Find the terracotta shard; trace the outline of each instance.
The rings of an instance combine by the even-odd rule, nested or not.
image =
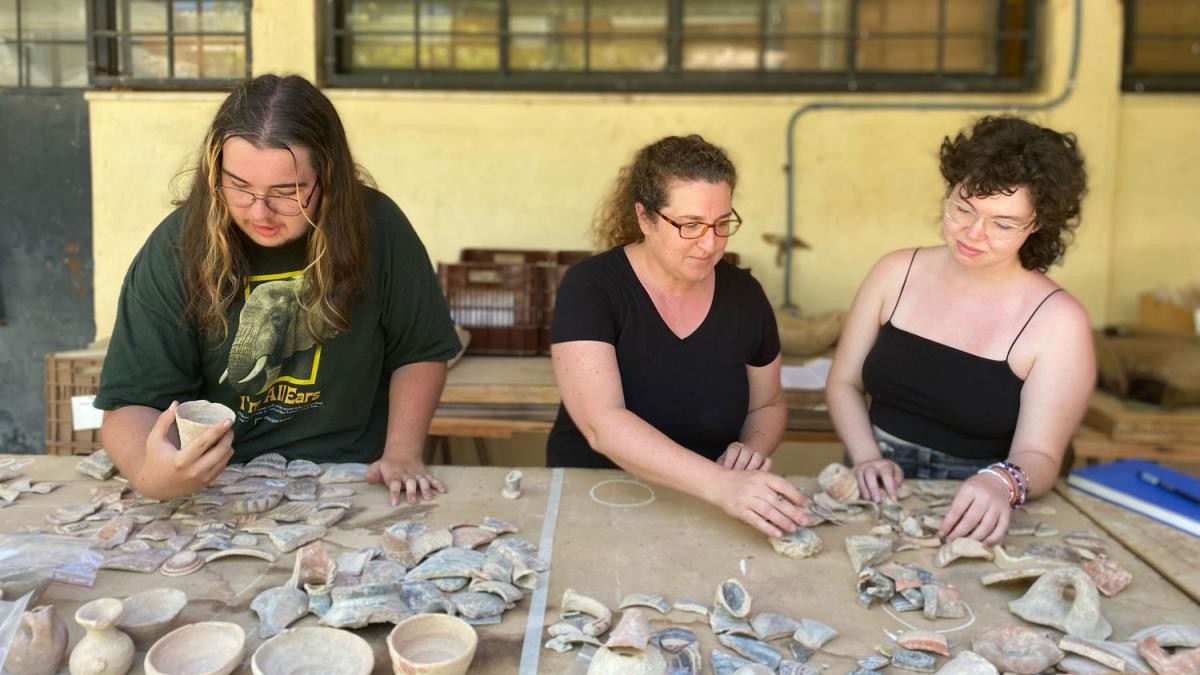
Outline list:
[[[300,588],[307,584],[329,585],[335,581],[337,573],[337,564],[329,555],[322,541],[318,540],[300,547],[296,552],[292,575],[286,585],[295,588]]]
[[[317,500],[318,481],[314,478],[303,478],[305,479],[290,480],[284,488],[284,496],[289,500],[293,502],[311,502]]]
[[[99,547],[105,550],[110,550],[124,544],[128,538],[134,526],[133,520],[124,516],[116,516],[103,526],[96,535],[100,542]]]
[[[753,629],[748,620],[736,617],[731,614],[722,606],[718,604],[712,607],[708,616],[710,626],[714,634],[721,634],[728,633],[742,635],[748,637],[756,637]]]
[[[280,526],[267,534],[271,540],[282,553],[288,553],[303,545],[326,536],[326,528],[304,524],[293,524]]]
[[[294,459],[287,463],[286,468],[286,476],[293,479],[320,476],[322,472],[321,467],[316,463],[306,459]]]
[[[399,584],[363,584],[353,587],[335,587],[332,591],[332,605],[321,618],[321,624],[329,626],[343,628],[364,626],[370,623],[397,623],[414,613],[402,599],[399,590]]]
[[[891,665],[895,668],[917,672],[934,673],[936,666],[936,658],[933,654],[897,647],[892,650],[891,657]]]
[[[185,576],[197,571],[203,566],[205,562],[199,554],[193,551],[187,550],[183,550],[174,554],[164,562],[159,571],[165,576],[172,577]]]
[[[343,519],[347,513],[347,509],[341,508],[324,508],[316,511],[310,515],[305,519],[305,523],[311,526],[318,527],[331,528]]]
[[[389,560],[372,560],[367,563],[361,576],[360,584],[397,583],[403,581],[407,571],[403,564]]]
[[[894,581],[896,592],[902,592],[909,589],[916,589],[925,584],[931,583],[935,578],[932,573],[914,564],[891,561],[879,567],[878,571]]]
[[[666,675],[698,675],[702,672],[703,664],[699,642],[693,642],[678,652],[671,655],[667,662]]]
[[[659,647],[672,654],[676,654],[690,645],[696,644],[698,639],[695,633],[690,629],[683,627],[673,626],[669,626],[657,632],[654,637],[654,641]]]
[[[154,521],[142,527],[135,535],[138,539],[143,539],[153,541],[165,541],[178,534],[175,528],[170,522],[164,521]]]
[[[236,547],[232,546],[225,549],[215,551],[205,556],[205,562],[211,562],[222,558],[235,557],[250,557],[273,562],[278,559],[278,553],[272,550],[266,548],[254,547]]]
[[[612,611],[601,602],[593,598],[579,594],[569,587],[564,593],[561,604],[562,613],[579,612],[594,617],[582,627],[583,633],[595,637],[601,635],[608,630],[612,622]]]
[[[1149,667],[1142,659],[1135,646],[1129,643],[1110,642],[1069,636],[1065,636],[1058,642],[1058,647],[1065,652],[1076,654],[1116,672],[1149,672]]]
[[[265,491],[281,491],[287,486],[287,481],[283,479],[260,477],[249,477],[227,485],[220,487],[221,493],[226,495],[249,494]]]
[[[876,601],[886,601],[895,595],[895,585],[892,580],[870,567],[864,567],[858,574],[857,588],[859,593],[858,600],[859,604],[864,607],[869,607]]]
[[[518,527],[507,521],[492,517],[485,517],[484,522],[479,526],[483,529],[499,535],[518,532]]]
[[[993,553],[979,540],[964,537],[960,537],[942,546],[935,556],[934,563],[936,567],[943,568],[959,558],[973,558],[987,560],[993,560]]]
[[[106,480],[112,477],[116,473],[116,469],[105,450],[101,449],[84,458],[77,463],[76,468],[79,472],[84,474],[97,480]]]
[[[708,607],[704,604],[695,600],[687,598],[682,598],[673,602],[672,609],[676,611],[707,617],[709,613]]]
[[[1053,569],[1040,577],[1023,597],[1009,603],[1010,611],[1029,622],[1055,627],[1071,635],[1100,640],[1106,639],[1112,632],[1111,626],[1101,613],[1097,587],[1082,569],[1071,566]],[[1063,598],[1068,588],[1073,591],[1073,599]]]
[[[1200,647],[1200,625],[1188,624],[1159,624],[1141,630],[1135,633],[1128,640],[1132,642],[1140,642],[1147,637],[1154,636],[1160,647],[1169,648],[1177,647],[1194,648]]]
[[[216,550],[223,550],[232,547],[231,538],[221,535],[214,534],[201,536],[188,545],[189,550],[195,551]]]
[[[123,484],[107,484],[94,487],[90,489],[91,501],[95,502],[104,506],[111,505],[121,500],[128,489],[128,486]]]
[[[73,523],[83,520],[87,516],[95,512],[100,508],[100,504],[93,502],[82,502],[62,507],[57,510],[46,517],[46,521],[51,524],[58,525]]]
[[[723,645],[753,662],[769,667],[773,673],[783,659],[783,655],[765,642],[759,640],[726,633],[718,636],[718,641]]]
[[[451,577],[470,577],[484,565],[485,555],[481,552],[471,549],[450,547],[439,551],[408,572],[405,577],[406,580],[427,580]]]
[[[860,495],[857,480],[850,469],[839,463],[833,463],[826,466],[818,475],[817,479],[821,489],[834,499],[840,502],[845,502],[858,499]]]
[[[1177,652],[1173,655],[1167,653],[1159,644],[1154,636],[1149,636],[1137,643],[1137,651],[1155,672],[1159,675],[1194,675],[1200,672],[1200,649],[1192,649]]]
[[[905,649],[935,653],[945,656],[949,656],[949,649],[947,641],[944,635],[932,631],[920,630],[910,630],[898,636],[895,642]]]
[[[246,476],[272,478],[287,478],[287,459],[279,453],[269,453],[257,456],[246,464],[243,471]]]
[[[972,641],[972,650],[996,666],[1000,671],[1015,673],[1019,675],[1035,675],[1048,669],[1062,660],[1064,654],[1053,642],[1042,635],[1028,628],[1009,624],[1000,624],[986,629],[977,634]]]
[[[921,590],[923,604],[922,608],[925,617],[932,620],[942,618],[963,618],[966,614],[966,608],[962,601],[959,589],[951,585],[939,583],[922,585]]]
[[[661,614],[666,614],[670,611],[671,605],[667,600],[658,594],[650,593],[630,593],[623,598],[617,607],[622,610],[633,607],[643,607],[653,609]]]
[[[753,630],[758,639],[765,641],[791,636],[800,626],[800,622],[786,615],[769,612],[760,612],[753,617],[750,622]]]
[[[892,540],[888,538],[865,535],[853,535],[845,537],[845,546],[853,568],[856,574],[865,566],[875,566],[887,561],[891,557],[892,549]]]
[[[810,529],[806,527],[797,527],[794,532],[786,533],[778,538],[770,538],[769,542],[776,552],[788,558],[799,559],[810,557],[817,554],[822,549],[822,540]]]
[[[152,544],[143,540],[129,540],[117,547],[117,550],[123,553],[136,553],[150,550],[154,548]]]
[[[401,600],[415,613],[443,613],[453,615],[456,611],[454,606],[446,596],[429,581],[404,581],[399,584],[399,593]]]
[[[803,646],[813,650],[818,650],[826,643],[839,636],[838,631],[830,626],[819,621],[805,618],[801,620],[800,625],[793,634],[793,639]]]
[[[303,521],[317,511],[315,502],[295,501],[290,501],[277,506],[266,513],[265,517],[269,518],[279,523],[293,523]]]
[[[166,559],[171,556],[172,552],[166,549],[158,549],[152,548],[147,550],[121,554],[104,560],[100,565],[100,569],[110,569],[146,573],[156,572]]]
[[[405,520],[401,520],[387,527],[382,534],[382,545],[384,556],[388,559],[402,564],[406,567],[414,567],[417,562],[412,547],[414,537],[427,527],[422,524]]]
[[[427,580],[444,593],[455,593],[467,587],[469,579],[465,577],[440,577]]]
[[[456,547],[471,548],[476,548],[488,544],[498,536],[493,532],[471,525],[465,525],[456,527],[452,529],[452,545]]]
[[[937,671],[937,675],[999,675],[999,671],[986,659],[972,651],[963,651]]]
[[[461,617],[476,619],[500,615],[507,609],[507,603],[501,598],[493,594],[473,591],[459,591],[448,597]]]
[[[341,463],[339,464],[332,464],[325,467],[318,480],[321,485],[326,485],[338,483],[343,483],[366,482],[367,465],[360,463]]]
[[[286,586],[272,588],[262,592],[251,602],[251,609],[258,615],[260,623],[258,633],[260,638],[266,639],[275,635],[308,613],[308,598],[303,590]]]
[[[784,659],[780,664],[777,670],[778,675],[820,675],[822,671],[815,668],[810,667],[798,662]]]
[[[354,496],[355,490],[345,485],[321,485],[318,492],[318,499],[324,500],[327,499],[345,499]]]
[[[1091,530],[1080,530],[1067,533],[1063,535],[1063,540],[1067,545],[1085,549],[1099,555],[1107,553],[1107,544],[1103,535]]]
[[[1033,567],[1029,568],[1021,568],[1005,570],[985,575],[979,579],[983,585],[987,586],[1004,583],[1035,579],[1047,572],[1050,568],[1040,567]]]
[[[233,501],[231,510],[236,514],[259,514],[269,511],[277,506],[282,499],[283,493],[279,490],[266,490],[245,495]]]
[[[710,661],[715,675],[732,675],[740,668],[753,664],[753,662],[740,656],[728,653],[718,649],[713,649],[710,653]]]
[[[508,608],[514,607],[525,595],[523,590],[510,583],[492,580],[481,580],[477,579],[471,581],[468,587],[470,591],[489,593],[496,595],[504,600]]]
[[[1121,592],[1132,580],[1132,574],[1117,562],[1102,555],[1093,560],[1087,561],[1082,566],[1084,570],[1105,596],[1111,597]]]
[[[745,618],[750,612],[752,601],[752,597],[738,580],[730,578],[719,585],[715,595],[715,604],[721,607],[731,615],[738,618]]]

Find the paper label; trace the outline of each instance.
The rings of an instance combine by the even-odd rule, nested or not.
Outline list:
[[[71,397],[72,411],[72,425],[74,431],[100,429],[104,412],[93,406],[95,395],[82,395]]]

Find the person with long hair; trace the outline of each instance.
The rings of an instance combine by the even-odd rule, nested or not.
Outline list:
[[[410,503],[446,489],[424,466],[420,452],[445,379],[446,365],[460,346],[425,249],[403,212],[354,163],[342,123],[332,103],[303,77],[266,75],[239,84],[220,106],[205,137],[187,195],[149,237],[126,274],[95,405],[106,411],[100,435],[114,463],[141,494],[162,499],[191,494],[209,484],[231,462],[243,462],[265,453],[324,462],[369,462],[367,481],[387,485],[393,506],[404,492]],[[178,403],[195,398],[224,404],[235,412],[235,420],[222,422],[182,448],[173,429]]]
[[[1087,177],[1075,137],[1013,117],[984,117],[969,132],[943,141],[939,157],[946,188],[941,205],[943,246],[894,251],[877,262],[858,291],[840,339],[827,384],[827,400],[833,422],[849,454],[862,496],[877,501],[886,496],[894,499],[904,478],[964,480],[940,525],[942,537],[971,537],[994,545],[1006,534],[1014,508],[1052,489],[1068,443],[1085,410],[1096,377],[1091,328],[1083,306],[1045,274],[1050,265],[1060,261],[1079,218]]]
[[[619,467],[640,478],[675,488],[707,501],[773,538],[795,530],[806,498],[790,482],[770,472],[771,458],[783,435],[787,413],[780,382],[781,349],[773,312],[760,285],[747,273],[722,260],[728,238],[742,225],[732,204],[737,172],[725,151],[696,135],[666,137],[641,149],[619,175],[616,188],[593,222],[596,242],[608,250],[570,268],[559,286],[551,329],[552,360],[563,403],[546,445],[548,466]]]

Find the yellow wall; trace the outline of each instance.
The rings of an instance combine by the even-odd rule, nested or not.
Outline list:
[[[785,133],[788,117],[797,107],[813,100],[996,102],[998,112],[1015,103],[1048,101],[1065,86],[1072,24],[1070,0],[1047,1],[1046,77],[1038,92],[1011,96],[552,95],[515,93],[457,93],[327,89],[342,116],[358,160],[408,213],[435,261],[451,261],[466,246],[562,248],[586,247],[586,225],[619,168],[639,146],[669,133],[697,132],[726,147],[739,167],[740,180],[735,203],[748,224],[729,244],[751,266],[775,303],[783,300],[782,273],[761,234],[782,232],[785,220]],[[1077,133],[1088,160],[1091,184],[1077,243],[1053,276],[1082,300],[1096,323],[1126,318],[1139,288],[1188,280],[1187,258],[1200,241],[1196,220],[1180,188],[1196,175],[1184,166],[1200,149],[1198,97],[1120,96],[1121,8],[1117,0],[1085,1],[1082,58],[1073,94],[1062,106],[1032,116],[1038,122]],[[796,233],[814,247],[795,256],[794,298],[805,313],[846,306],[870,264],[886,250],[935,241],[941,188],[935,156],[941,137],[969,124],[978,113],[959,111],[827,111],[804,115],[796,129]],[[169,179],[192,159],[221,96],[213,93],[94,92],[89,94],[92,130],[95,255],[95,310],[98,336],[110,333],[122,276],[137,248],[169,209]],[[254,63],[257,71],[316,73],[320,62],[309,5],[288,0],[259,0],[254,7]]]

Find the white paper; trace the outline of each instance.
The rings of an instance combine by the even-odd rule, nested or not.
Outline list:
[[[100,429],[102,422],[103,412],[93,406],[95,395],[82,395],[71,397],[72,411],[72,425],[74,431]]]
[[[781,370],[781,381],[784,389],[803,390],[821,390],[825,389],[832,359],[820,358],[807,363],[801,366],[783,366]]]

